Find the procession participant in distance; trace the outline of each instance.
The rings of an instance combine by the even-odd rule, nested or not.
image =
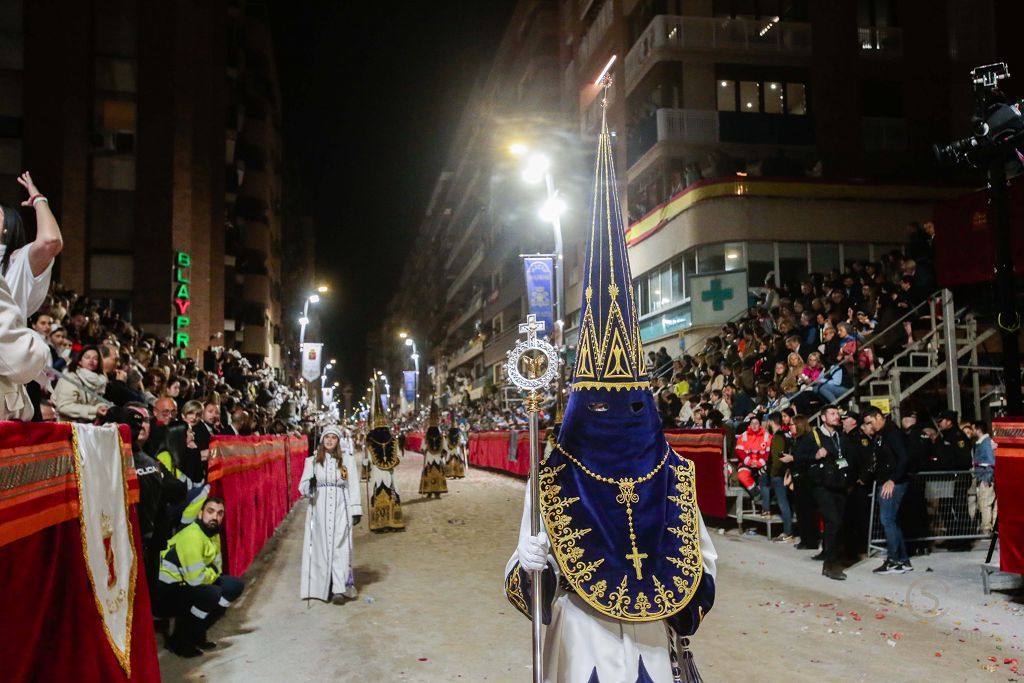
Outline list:
[[[581,324],[575,369],[563,421],[554,449],[539,465],[540,509],[535,511],[527,493],[517,547],[505,569],[505,590],[510,603],[530,618],[533,590],[544,591],[545,615],[532,615],[548,622],[543,645],[544,680],[553,683],[650,681],[654,683],[700,680],[685,640],[695,632],[714,601],[716,555],[697,506],[694,465],[671,450],[665,439],[644,360],[616,186],[607,120],[603,118],[597,158],[597,180],[584,276]],[[543,531],[531,536],[531,515],[540,513]],[[542,586],[533,585],[532,571],[542,571]]]
[[[444,448],[446,453],[445,468],[445,477],[450,478],[464,478],[468,464],[467,449],[463,433],[459,428],[453,413],[452,423],[444,435],[445,439]]]
[[[445,476],[445,469],[446,453],[444,447],[444,441],[439,427],[438,410],[436,404],[432,404],[427,429],[425,433],[423,446],[424,460],[419,489],[419,493],[431,498],[440,499],[442,493],[448,492]]]
[[[397,439],[393,436],[388,424],[387,416],[377,402],[376,386],[372,392],[371,412],[371,428],[366,437],[366,451],[369,461],[369,510],[370,516],[369,529],[374,532],[399,531],[405,528],[400,496],[396,487],[394,471],[401,459],[401,453]]]
[[[360,522],[362,515],[360,484],[356,476],[355,460],[350,450],[345,449],[345,436],[339,427],[332,425],[324,429],[316,452],[306,458],[298,492],[311,500],[307,508],[302,562],[300,594],[302,599],[314,598],[326,601],[339,594],[351,599],[357,596],[353,567],[353,548],[354,526]]]
[[[240,579],[223,573],[220,534],[225,514],[224,500],[218,497],[208,497],[205,502],[199,518],[170,538],[166,548],[162,553],[157,594],[158,611],[163,614],[176,617],[174,630],[167,642],[168,649],[180,656],[189,658],[201,655],[203,651],[217,646],[206,637],[208,630],[243,592],[245,583]]]

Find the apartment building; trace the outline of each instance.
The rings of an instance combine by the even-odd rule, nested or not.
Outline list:
[[[930,144],[964,134],[972,106],[968,70],[995,59],[995,3],[907,0],[565,0],[561,2],[564,102],[575,111],[582,135],[591,135],[599,122],[597,75],[610,64],[609,122],[616,139],[620,192],[628,209],[628,240],[643,339],[648,349],[667,345],[675,353],[708,333],[691,315],[692,279],[707,274],[742,272],[749,288],[762,286],[769,273],[792,286],[811,272],[828,272],[855,260],[874,259],[902,244],[907,221],[929,219],[934,202],[964,190],[949,186],[949,171],[938,169],[930,157]],[[570,344],[578,315],[578,287],[567,296]]]
[[[575,138],[566,131],[567,120],[562,116],[556,3],[552,0],[524,0],[517,5],[490,70],[484,74],[464,110],[428,206],[385,323],[371,341],[371,367],[385,367],[396,378],[399,370],[414,368],[399,333],[404,332],[415,341],[420,356],[421,396],[429,385],[446,403],[453,394],[467,394],[474,399],[499,390],[506,351],[515,343],[518,324],[526,314],[525,287],[520,253],[553,252],[552,230],[537,217],[544,195],[543,186],[530,186],[521,180],[521,160],[510,153],[512,144],[525,145],[550,155],[554,175],[564,168],[574,168]]]
[[[104,301],[148,331],[177,340],[184,355],[198,359],[207,346],[234,346],[253,359],[279,365],[281,267],[279,98],[265,2],[235,0],[144,3],[134,0],[0,0],[0,201],[13,202],[20,191],[13,178],[27,168],[48,195],[63,231],[66,246],[56,265],[55,280],[76,291]],[[188,300],[186,322],[175,299]]]

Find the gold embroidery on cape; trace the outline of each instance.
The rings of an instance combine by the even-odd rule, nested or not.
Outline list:
[[[531,618],[530,611],[521,583],[521,567],[517,561],[506,579],[505,590],[507,598],[512,605],[527,618]]]
[[[603,579],[595,580],[594,571],[604,563],[605,558],[588,558],[586,549],[577,543],[593,529],[575,527],[569,509],[581,499],[577,497],[562,498],[557,476],[567,465],[542,466],[539,473],[541,513],[554,555],[562,573],[578,595],[592,607],[607,616],[623,621],[652,621],[670,617],[685,608],[694,596],[701,580],[703,568],[699,531],[699,511],[697,503],[694,468],[688,461],[682,460],[680,465],[668,464],[674,475],[672,490],[676,493],[667,497],[679,507],[679,525],[667,528],[681,542],[676,554],[663,557],[683,574],[672,576],[674,590],[668,589],[657,575],[651,576],[655,591],[653,602],[645,592],[630,587],[628,574],[623,574],[617,587],[608,594],[608,583]],[[619,495],[627,496],[629,492],[623,491]]]

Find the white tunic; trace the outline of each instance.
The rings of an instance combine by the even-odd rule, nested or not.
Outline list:
[[[53,265],[53,260],[49,263],[43,273],[38,276],[33,275],[29,258],[31,242],[20,248],[12,255],[7,272],[3,275],[10,288],[11,293],[23,316],[27,319],[41,307],[49,290]],[[6,245],[0,245],[0,260],[6,249]]]
[[[596,668],[598,679],[601,683],[636,682],[641,656],[646,671],[655,683],[673,683],[670,655],[670,634],[666,621],[630,622],[616,620],[599,613],[574,593],[565,591],[558,587],[551,609],[551,623],[544,631],[544,683],[586,683]],[[700,540],[705,572],[715,578],[717,553],[700,517]],[[528,481],[520,532],[520,544],[530,535],[530,498]],[[506,577],[519,560],[514,551],[505,571]],[[554,557],[549,554],[549,569],[554,569],[557,581],[559,573]]]
[[[348,472],[348,480],[343,479],[335,460],[328,456],[323,464],[316,464],[314,455],[306,459],[299,487],[300,494],[310,496],[310,480],[315,474],[316,486],[308,506],[305,523],[300,593],[302,598],[315,598],[328,601],[331,593],[342,594],[348,586],[354,586],[352,571],[352,516],[362,515],[360,485],[354,459],[350,453],[343,453],[343,462]]]

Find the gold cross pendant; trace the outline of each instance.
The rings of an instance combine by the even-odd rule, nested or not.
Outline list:
[[[648,554],[644,553],[639,553],[637,548],[634,545],[632,553],[625,556],[625,559],[631,560],[634,566],[638,580],[642,580],[641,565],[641,560],[648,558]]]

